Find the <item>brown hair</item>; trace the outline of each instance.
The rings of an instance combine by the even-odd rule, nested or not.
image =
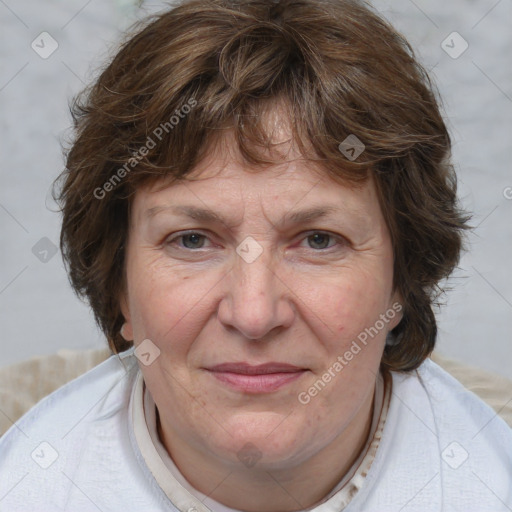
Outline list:
[[[400,342],[386,347],[382,361],[383,367],[403,371],[416,368],[434,348],[437,330],[432,307],[438,296],[440,280],[448,276],[456,266],[462,246],[462,232],[468,219],[457,205],[455,176],[449,160],[450,138],[438,108],[435,89],[404,38],[362,2],[344,0],[186,0],[169,10],[145,19],[125,41],[94,84],[77,96],[71,106],[74,124],[74,141],[66,155],[66,169],[54,184],[62,187],[55,195],[63,213],[61,248],[73,288],[79,296],[87,298],[114,354],[131,347],[118,333],[124,321],[119,300],[125,284],[125,252],[131,203],[138,187],[160,181],[186,179],[187,174],[206,154],[209,143],[227,128],[233,129],[241,155],[253,166],[273,163],[256,150],[270,145],[262,124],[262,114],[270,102],[281,98],[286,106],[294,141],[309,160],[318,162],[329,175],[346,183],[363,183],[372,172],[392,240],[394,255],[394,285],[403,299],[403,319],[395,330]],[[338,147],[351,134],[364,143],[364,150],[357,158]]]

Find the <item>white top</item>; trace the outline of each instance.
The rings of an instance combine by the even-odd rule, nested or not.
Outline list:
[[[13,512],[41,511],[104,512],[166,511],[175,512],[208,512],[198,492],[185,485],[176,467],[172,480],[171,500],[162,485],[158,470],[156,479],[149,467],[159,458],[167,475],[172,475],[173,469],[158,452],[158,438],[151,439],[153,405],[145,396],[147,416],[140,416],[142,397],[140,371],[132,349],[118,356],[114,356],[45,398],[27,413],[0,438],[0,511]],[[332,501],[344,487],[321,504],[310,510],[356,512],[433,512],[437,511],[506,512],[512,510],[512,431],[494,411],[434,363],[427,359],[417,371],[406,374],[392,372],[392,390],[387,417],[373,462],[359,488],[346,507]],[[142,417],[153,447],[159,456],[156,460],[148,455],[144,444],[136,441],[144,430],[134,429]],[[358,465],[353,476],[344,477],[352,482],[357,473]],[[140,399],[139,407],[131,397]]]

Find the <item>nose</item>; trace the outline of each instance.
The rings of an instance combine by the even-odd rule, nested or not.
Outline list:
[[[219,321],[226,327],[238,330],[246,339],[263,341],[269,338],[271,331],[289,327],[292,323],[295,313],[292,301],[293,294],[285,276],[279,275],[276,263],[271,256],[269,249],[264,249],[261,255],[254,261],[248,262],[237,255],[232,271],[228,275],[223,281],[226,288],[223,298],[219,304],[218,315]]]

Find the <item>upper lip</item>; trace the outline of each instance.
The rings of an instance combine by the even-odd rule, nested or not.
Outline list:
[[[302,371],[306,369],[285,363],[272,362],[256,365],[252,365],[245,362],[229,362],[220,364],[207,368],[207,370],[215,372],[225,372],[249,375],[269,374],[276,373],[290,373]]]

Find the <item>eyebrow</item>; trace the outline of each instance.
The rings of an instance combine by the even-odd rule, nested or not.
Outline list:
[[[148,219],[164,211],[169,211],[174,214],[187,217],[200,222],[229,224],[228,220],[218,213],[209,209],[186,205],[175,205],[171,206],[156,206],[145,211],[145,215]],[[336,213],[340,213],[339,207],[331,206],[319,206],[295,211],[285,214],[280,224],[284,225],[295,224],[302,224],[331,216]]]

